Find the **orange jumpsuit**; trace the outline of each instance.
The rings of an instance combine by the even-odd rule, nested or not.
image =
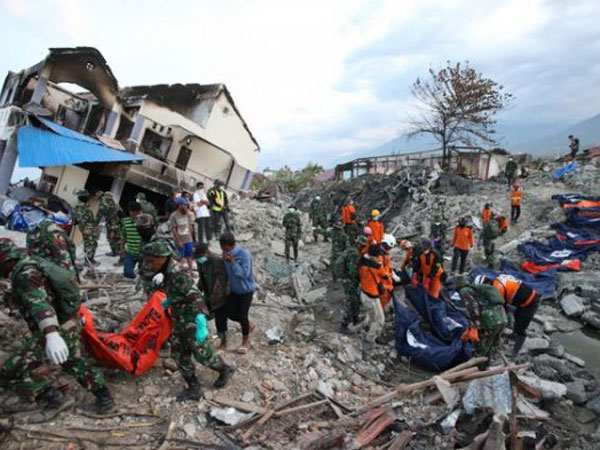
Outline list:
[[[387,291],[382,295],[380,297],[381,304],[384,312],[392,296],[391,295],[394,288],[393,282],[392,271],[392,264],[390,255],[387,253],[382,256],[382,275],[381,273],[382,283]]]
[[[348,225],[352,224],[356,222],[356,208],[353,206],[355,205],[347,204],[342,207],[342,222],[344,225]]]
[[[419,257],[419,266],[423,281],[428,277],[430,280],[428,291],[427,289],[428,294],[435,298],[439,298],[442,285],[441,279],[443,273],[443,269],[440,256],[435,252],[433,251],[428,254],[424,252],[422,252]]]
[[[491,220],[491,216],[492,210],[491,208],[483,208],[482,213],[482,222],[485,223]]]
[[[367,226],[370,227],[373,233],[373,237],[374,239],[377,243],[381,243],[383,236],[385,232],[384,225],[381,221],[374,221],[372,220],[368,222]]]

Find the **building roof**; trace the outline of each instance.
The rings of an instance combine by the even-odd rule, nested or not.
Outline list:
[[[165,84],[134,86],[122,88],[119,92],[119,96],[124,100],[139,98],[147,98],[158,104],[181,114],[185,116],[190,108],[204,101],[215,99],[222,93],[226,95],[229,102],[242,122],[244,127],[252,140],[260,151],[260,146],[250,130],[247,124],[238,109],[229,91],[225,85],[221,83],[217,84],[199,84],[195,83],[185,84],[176,83],[171,85]]]

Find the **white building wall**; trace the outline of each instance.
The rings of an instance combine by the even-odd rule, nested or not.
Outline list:
[[[45,174],[57,177],[58,181],[53,193],[59,197],[65,200],[73,206],[77,204],[77,199],[76,192],[79,190],[84,188],[88,178],[89,171],[76,166],[54,166],[44,168],[42,176]]]

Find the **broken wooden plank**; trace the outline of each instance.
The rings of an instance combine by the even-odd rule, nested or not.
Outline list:
[[[458,365],[443,372],[439,375],[444,375],[457,372],[465,369],[477,366],[480,364],[487,362],[488,358],[486,357],[478,357],[472,358],[470,360]]]
[[[260,414],[265,414],[266,409],[257,405],[248,402],[244,402],[231,399],[226,397],[220,396],[216,396],[211,400],[223,405],[233,407],[237,409],[242,411]]]
[[[298,441],[299,448],[303,450],[326,450],[334,447],[339,448],[343,445],[347,434],[343,428],[337,428],[331,431],[323,433],[311,433],[300,437]]]
[[[395,415],[388,410],[374,421],[360,431],[355,438],[350,448],[356,450],[364,447],[373,441],[391,425],[396,419]]]
[[[412,432],[409,430],[404,430],[394,438],[387,450],[404,450],[412,438]]]
[[[274,415],[275,411],[273,410],[268,410],[263,416],[245,432],[242,436],[242,441],[244,442],[248,441],[251,436],[262,426]]]
[[[285,409],[275,412],[275,417],[280,417],[297,412],[302,411],[329,403],[327,399],[324,400],[319,400],[319,401],[295,407]]]

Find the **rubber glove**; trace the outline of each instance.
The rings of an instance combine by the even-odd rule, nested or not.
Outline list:
[[[60,365],[67,361],[69,355],[69,351],[67,346],[64,340],[58,332],[54,331],[45,335],[46,344],[45,347],[46,354],[49,360],[54,364]]]
[[[400,283],[401,281],[401,279],[393,269],[392,272],[392,278],[394,283]]]
[[[204,314],[197,314],[195,321],[196,323],[196,342],[201,343],[205,342],[209,335],[208,327],[206,317]]]
[[[423,288],[427,291],[429,290],[431,282],[431,279],[426,277],[426,278],[423,279]]]
[[[167,308],[168,310],[169,304],[168,298],[166,298],[162,300],[161,305],[164,311],[165,310],[166,312]]]
[[[164,274],[162,273],[158,273],[152,278],[152,282],[153,286],[161,286],[164,280]]]
[[[418,276],[416,272],[412,274],[411,281],[411,285],[413,288],[417,288],[418,284]]]

